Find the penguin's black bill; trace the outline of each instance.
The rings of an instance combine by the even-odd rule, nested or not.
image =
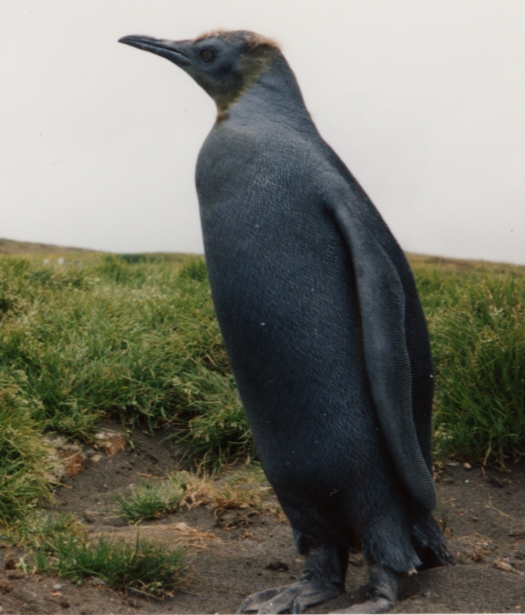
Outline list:
[[[146,51],[150,52],[165,58],[180,66],[183,66],[191,64],[188,58],[181,48],[185,42],[179,42],[152,38],[147,36],[131,35],[120,38],[118,42]]]

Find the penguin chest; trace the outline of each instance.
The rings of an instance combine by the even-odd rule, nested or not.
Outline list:
[[[364,374],[361,337],[353,271],[348,252],[331,216],[319,197],[312,179],[315,169],[309,165],[306,155],[281,151],[275,156],[255,148],[244,147],[230,156],[200,157],[197,179],[207,266],[215,308],[239,391],[259,450],[263,457],[275,458],[281,442],[297,442],[319,422],[320,409],[328,408],[318,433],[319,446],[326,446],[337,430],[351,431],[350,419],[343,406],[349,403],[362,406]]]

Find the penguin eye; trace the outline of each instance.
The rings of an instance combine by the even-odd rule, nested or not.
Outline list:
[[[207,62],[211,61],[214,55],[212,51],[208,49],[204,50],[200,53],[201,58],[206,62]]]

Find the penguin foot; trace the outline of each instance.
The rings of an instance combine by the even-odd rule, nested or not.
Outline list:
[[[385,613],[391,610],[395,605],[402,588],[404,580],[404,575],[384,567],[376,565],[369,565],[369,582],[370,588],[367,594],[368,600],[362,603],[355,604],[342,610],[334,611],[334,613],[377,614]]]
[[[237,612],[242,613],[255,612],[261,614],[275,614],[287,612],[294,613],[302,613],[308,607],[338,596],[342,591],[333,585],[322,587],[317,583],[307,580],[303,580],[290,586],[283,586],[266,590],[250,595],[242,604]],[[372,612],[384,612],[382,611],[369,611]]]

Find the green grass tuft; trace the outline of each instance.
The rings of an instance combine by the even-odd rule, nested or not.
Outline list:
[[[118,515],[124,519],[131,523],[139,523],[145,520],[150,519],[158,518],[174,512],[179,508],[184,496],[184,489],[181,481],[174,477],[156,485],[146,482],[134,489],[128,497],[120,496],[116,497],[116,503],[118,507]]]
[[[13,523],[6,530],[6,537],[11,543],[33,548],[42,549],[51,552],[58,538],[65,536],[73,536],[80,540],[86,540],[86,534],[85,529],[73,515],[58,515],[45,513],[41,511],[36,510]]]
[[[130,591],[151,597],[162,598],[184,587],[187,568],[184,552],[181,548],[171,548],[167,545],[140,539],[137,534],[135,545],[124,541],[115,541],[102,538],[94,544],[83,541],[74,536],[61,535],[52,547],[37,549],[34,554],[35,568],[37,572],[52,571],[62,577],[71,579],[80,584],[85,577],[98,577],[114,588],[125,591]]]
[[[71,579],[79,584],[87,577],[98,577],[110,586],[119,590],[135,592],[152,597],[160,598],[170,595],[174,591],[184,588],[186,584],[187,564],[184,550],[153,541],[140,539],[139,533],[134,543],[102,537],[93,542],[89,540],[84,527],[71,515],[61,515],[32,514],[25,519],[12,525],[5,537],[12,542],[26,547],[28,551],[21,559],[18,566],[28,572],[52,572],[62,577]]]

